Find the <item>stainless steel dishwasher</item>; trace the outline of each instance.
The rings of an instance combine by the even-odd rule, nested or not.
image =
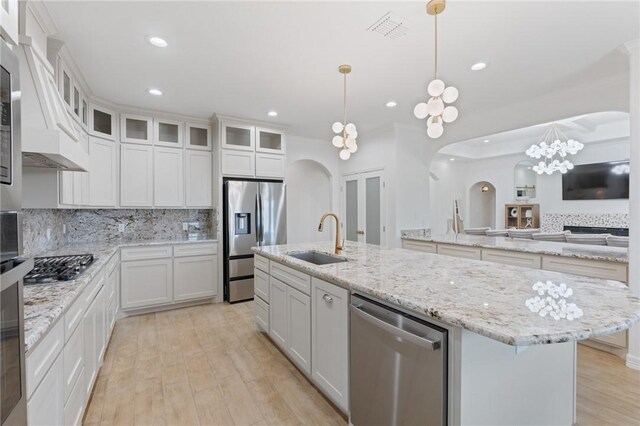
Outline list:
[[[406,314],[376,301],[353,294],[350,309],[351,320],[350,379],[350,419],[353,426],[396,425],[445,425],[447,421],[447,330]]]

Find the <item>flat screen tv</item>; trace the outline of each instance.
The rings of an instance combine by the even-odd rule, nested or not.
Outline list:
[[[584,200],[625,199],[629,199],[629,160],[599,163],[580,165],[576,165],[573,169],[562,175],[562,180],[563,200]]]

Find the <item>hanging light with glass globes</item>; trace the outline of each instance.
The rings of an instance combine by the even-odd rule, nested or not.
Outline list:
[[[358,148],[356,142],[357,132],[355,124],[351,123],[347,123],[347,107],[346,84],[346,75],[351,72],[351,66],[346,64],[339,66],[338,70],[344,76],[343,85],[343,103],[344,111],[343,122],[338,121],[332,124],[332,129],[337,135],[332,138],[332,143],[335,147],[340,149],[339,157],[343,160],[348,160],[352,154],[356,152]]]
[[[417,119],[427,119],[427,133],[429,137],[435,139],[440,137],[443,133],[443,124],[452,122],[456,120],[458,116],[458,111],[456,107],[449,105],[457,100],[459,94],[457,89],[452,86],[446,87],[445,83],[438,78],[438,35],[437,16],[445,10],[445,0],[432,0],[426,5],[427,13],[434,16],[435,22],[435,59],[434,80],[429,83],[427,89],[430,99],[426,102],[422,102],[417,104],[414,109],[414,114]]]

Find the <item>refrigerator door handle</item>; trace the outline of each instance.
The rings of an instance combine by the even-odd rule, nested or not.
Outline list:
[[[259,245],[262,245],[264,237],[263,209],[262,202],[262,197],[260,193],[258,193],[257,198],[258,205],[258,209],[259,225],[257,231],[257,237],[259,241]]]

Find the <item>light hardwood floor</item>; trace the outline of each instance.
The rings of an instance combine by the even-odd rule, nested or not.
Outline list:
[[[127,318],[118,321],[84,420],[85,425],[256,425],[347,425],[346,421],[256,327],[252,316],[253,302],[232,305],[212,304]],[[627,369],[620,358],[579,345],[578,360],[578,425],[640,425],[640,372]]]

